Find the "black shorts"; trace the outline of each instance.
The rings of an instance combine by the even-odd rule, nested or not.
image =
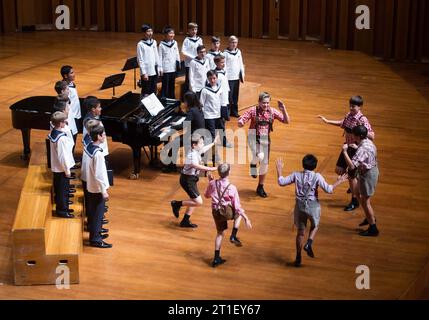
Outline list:
[[[357,168],[356,168],[352,170],[348,169],[348,166],[344,157],[343,152],[341,152],[339,157],[337,161],[337,167],[343,168],[344,170],[348,172],[348,175],[350,179],[356,178],[357,174]],[[356,149],[349,147],[347,150],[347,154],[349,155],[350,159],[352,159],[356,153],[357,149]]]
[[[195,199],[201,196],[197,186],[197,182],[199,181],[199,176],[181,174],[180,180],[180,184],[181,186],[191,199]]]
[[[347,164],[344,156],[342,150],[337,161],[336,166],[344,169],[348,169],[348,165]],[[351,160],[354,156],[357,150],[353,148],[349,147],[347,150],[347,153],[349,156]]]

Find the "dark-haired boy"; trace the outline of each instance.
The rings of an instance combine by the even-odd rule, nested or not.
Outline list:
[[[173,28],[168,27],[164,29],[165,38],[160,43],[158,48],[159,60],[159,72],[162,77],[162,84],[161,97],[165,97],[171,99],[175,99],[175,83],[177,68],[177,63],[180,63],[180,55],[177,43],[174,39],[175,35],[175,32]]]
[[[142,26],[143,38],[137,45],[137,58],[141,73],[142,97],[150,95],[157,92],[157,82],[158,72],[156,67],[160,65],[159,61],[159,57],[157,47],[157,41],[153,39],[153,28],[149,25],[146,24]]]
[[[85,176],[87,180],[88,200],[88,206],[87,210],[88,218],[88,227],[90,234],[89,238],[91,246],[101,248],[110,248],[113,246],[103,241],[108,237],[108,234],[102,234],[103,219],[105,211],[105,205],[109,198],[108,190],[110,186],[109,183],[104,157],[100,146],[106,138],[105,132],[103,126],[96,126],[90,131],[90,135],[93,142],[85,147],[85,153],[88,157],[84,170],[87,170]]]
[[[199,96],[201,92],[201,90],[205,87],[207,79],[207,72],[210,71],[210,63],[206,56],[206,48],[202,45],[197,48],[198,56],[192,60],[191,59],[189,70],[189,82],[190,88],[188,88]]]
[[[350,157],[347,152],[348,148],[347,144],[343,144],[343,154],[349,169],[358,171],[358,188],[356,188],[358,192],[360,202],[364,210],[366,218],[360,225],[361,226],[369,225],[368,230],[358,233],[362,236],[378,236],[379,232],[376,225],[376,221],[374,211],[370,202],[370,198],[374,195],[379,175],[377,156],[377,149],[373,142],[368,137],[368,131],[366,127],[362,125],[353,128],[352,133],[358,147],[352,159]]]
[[[63,79],[63,81],[67,82],[69,88],[70,110],[69,118],[73,117],[75,119],[76,127],[76,132],[73,128],[73,124],[69,123],[71,127],[74,139],[75,145],[76,143],[79,128],[82,126],[81,117],[82,119],[81,111],[81,107],[79,98],[75,83],[76,77],[74,70],[72,66],[67,65],[62,67],[60,72]]]
[[[190,221],[190,219],[196,207],[201,207],[203,204],[203,200],[197,186],[199,179],[200,170],[208,172],[217,170],[215,167],[208,167],[201,164],[202,160],[201,155],[205,153],[209,150],[214,147],[217,142],[206,145],[205,146],[203,137],[195,133],[191,138],[191,146],[192,148],[188,153],[185,160],[185,164],[180,179],[180,184],[183,189],[191,199],[184,201],[179,201],[173,200],[171,203],[173,213],[176,218],[179,218],[180,209],[183,206],[187,207],[184,217],[180,224],[180,227],[185,228],[197,228],[198,226]]]
[[[207,58],[208,58],[210,62],[210,66],[211,70],[215,69],[216,67],[216,65],[214,59],[218,56],[222,55],[222,53],[220,50],[220,38],[213,36],[211,39],[211,44],[212,42],[211,48],[207,53]]]
[[[305,156],[302,161],[304,171],[299,172],[295,172],[284,178],[282,174],[284,166],[283,159],[278,159],[276,163],[277,168],[278,182],[280,186],[286,186],[295,183],[296,203],[294,213],[294,223],[297,228],[296,245],[297,254],[296,255],[295,266],[300,267],[302,259],[301,254],[303,248],[311,258],[315,258],[312,248],[313,241],[318,229],[321,213],[321,209],[318,197],[318,188],[320,187],[327,193],[332,194],[335,188],[348,179],[346,174],[340,176],[334,185],[329,185],[325,180],[321,174],[313,172],[317,166],[318,161],[316,157],[310,154]],[[310,220],[311,226],[307,243],[304,245],[305,230],[307,225],[307,220]]]
[[[349,102],[349,106],[350,110],[343,120],[329,120],[320,115],[318,117],[328,124],[341,127],[344,131],[345,142],[349,147],[347,151],[350,158],[352,158],[356,152],[357,147],[352,134],[352,129],[359,125],[364,125],[368,131],[368,138],[374,141],[375,134],[367,118],[362,114],[361,109],[364,103],[362,96],[352,96]],[[350,191],[352,194],[351,202],[344,208],[344,211],[352,211],[359,207],[357,187],[356,170],[349,170],[349,181]],[[348,167],[344,157],[343,153],[340,153],[336,166],[335,172],[339,175],[341,175],[348,171]]]

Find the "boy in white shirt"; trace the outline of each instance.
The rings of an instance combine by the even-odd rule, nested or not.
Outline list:
[[[210,50],[207,52],[207,56],[210,62],[210,66],[211,70],[215,69],[216,67],[216,63],[215,65],[214,59],[218,56],[222,55],[222,53],[220,50],[220,38],[213,36],[211,40],[212,41],[212,45]]]
[[[89,238],[91,246],[101,248],[110,248],[113,246],[103,241],[109,236],[106,234],[102,235],[102,231],[103,219],[105,211],[105,205],[109,198],[108,190],[110,186],[109,183],[104,157],[100,146],[106,138],[105,132],[103,126],[96,126],[90,131],[90,135],[93,142],[86,146],[85,153],[88,157],[84,170],[86,170],[85,175],[87,180],[88,200],[88,227],[90,234]]]
[[[205,85],[207,80],[207,72],[210,71],[210,63],[206,56],[206,48],[202,45],[197,48],[198,54],[196,58],[191,61],[189,71],[190,90],[198,95],[198,96]]]
[[[198,46],[203,45],[203,40],[197,35],[198,31],[198,26],[195,22],[188,23],[188,33],[187,38],[186,36],[182,45],[182,53],[185,59],[185,71],[186,71],[184,92],[187,92],[189,89],[189,72],[190,64],[191,60],[197,56],[197,50]]]
[[[55,112],[50,119],[54,127],[48,136],[50,143],[50,151],[51,169],[53,173],[53,182],[54,196],[56,207],[56,215],[65,218],[74,218],[73,211],[69,209],[68,197],[69,191],[69,179],[71,176],[71,169],[75,164],[71,150],[72,150],[71,142],[67,135],[63,130],[66,123],[67,115],[61,112]]]
[[[163,97],[171,99],[175,99],[175,82],[177,69],[177,65],[181,66],[180,65],[180,55],[177,43],[174,39],[175,35],[174,29],[167,27],[164,31],[165,36],[164,40],[160,42],[158,50],[160,63],[159,66],[159,72],[162,77],[162,84],[161,97]]]
[[[230,94],[229,99],[231,116],[238,118],[240,116],[238,112],[239,89],[240,85],[240,81],[244,82],[245,73],[242,55],[240,49],[238,49],[238,38],[232,35],[229,39],[229,46],[224,52],[226,67],[226,71],[229,82],[230,90]]]
[[[179,201],[173,200],[171,203],[173,213],[176,218],[179,218],[180,210],[182,206],[186,206],[187,208],[183,219],[180,224],[180,228],[198,228],[196,224],[191,223],[190,218],[196,207],[201,207],[203,204],[203,200],[197,186],[199,179],[200,171],[204,171],[209,172],[217,169],[201,165],[202,160],[201,155],[208,151],[214,146],[216,142],[205,146],[203,137],[195,133],[192,137],[191,145],[192,149],[187,154],[184,167],[180,179],[180,184],[185,192],[186,192],[191,199],[184,201]]]
[[[76,143],[78,132],[82,125],[81,118],[82,118],[81,113],[81,106],[78,94],[75,83],[76,77],[73,67],[66,65],[61,68],[61,74],[63,81],[67,82],[69,88],[70,110],[70,114],[68,118],[74,118],[76,125],[76,130],[73,125],[71,120],[69,122],[74,138],[75,145]],[[74,148],[73,151],[74,153]]]
[[[158,53],[157,48],[157,41],[153,39],[153,30],[151,26],[146,24],[142,26],[142,31],[144,34],[143,38],[137,45],[137,58],[140,69],[141,74],[142,96],[147,96],[157,92],[157,79],[158,75],[157,66],[160,66]]]
[[[101,122],[100,118],[102,111],[101,104],[98,98],[93,96],[89,96],[85,99],[84,104],[88,112],[85,117],[83,121],[84,126],[83,129],[83,134],[84,138],[86,136],[88,132],[86,127],[86,123],[90,120],[97,120],[102,127],[104,127],[102,122]],[[102,144],[99,145],[101,146],[103,155],[106,159],[106,163],[107,161],[107,157],[109,154],[109,150],[108,146],[107,137]]]

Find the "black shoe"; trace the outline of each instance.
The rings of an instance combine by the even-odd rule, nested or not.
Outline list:
[[[109,224],[109,220],[105,219],[103,219],[102,224],[105,225]]]
[[[350,188],[347,190],[347,194],[351,194],[352,192]]]
[[[230,240],[230,242],[234,244],[238,247],[242,247],[242,243],[241,242],[237,237],[232,237],[231,235]]]
[[[102,249],[107,248],[112,248],[112,244],[109,244],[103,241],[98,241],[100,242],[90,242],[90,245],[91,247],[104,248]]]
[[[241,116],[237,113],[238,114],[231,114],[231,117],[238,118]]]
[[[297,256],[295,261],[294,263],[295,267],[300,267],[301,265],[301,260],[302,260],[301,256]]]
[[[76,185],[72,184],[70,184],[69,187],[71,189],[76,189]]]
[[[109,238],[109,234],[101,234],[101,238],[104,240],[108,238]]]
[[[344,208],[344,212],[345,211],[347,212],[352,211],[358,208],[359,207],[359,203],[357,202],[352,201]]]
[[[183,228],[196,228],[199,226],[195,224],[194,224],[189,221],[183,221],[180,223],[180,227]]]
[[[73,194],[76,193],[76,189],[69,189],[69,194]]]
[[[67,209],[68,213],[74,213],[74,209],[68,209],[68,211]]]
[[[109,231],[109,229],[103,228],[102,228],[100,232],[101,233],[108,233]]]
[[[250,167],[250,173],[252,178],[256,179],[258,176],[257,165],[255,164],[251,164]]]
[[[263,187],[264,186],[258,186],[258,187],[256,191],[256,192],[259,196],[263,198],[267,198],[268,196],[268,195],[265,191]]]
[[[220,256],[219,258],[215,258],[212,263],[212,267],[214,268],[225,263],[226,261],[226,260],[221,258]]]
[[[70,194],[69,193],[68,198],[74,198],[74,194]]]
[[[379,231],[376,227],[374,228],[368,227],[370,228],[364,231],[360,232],[359,233],[360,236],[371,237],[377,237],[379,235]]]
[[[68,203],[70,205],[74,204],[73,203],[73,201],[69,200]]]
[[[312,252],[312,247],[307,244],[304,247],[304,251],[306,251],[308,256],[312,258],[314,258],[315,257],[313,251]]]
[[[181,205],[180,204],[178,201],[171,201],[172,210],[175,217],[178,218],[179,218]]]
[[[367,219],[365,218],[359,225],[360,227],[364,226],[369,225],[369,223]],[[377,221],[375,218],[375,223]]]
[[[59,213],[55,214],[57,217],[71,219],[76,217],[72,214],[70,213],[58,214]]]

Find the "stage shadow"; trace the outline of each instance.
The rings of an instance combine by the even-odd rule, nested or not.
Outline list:
[[[22,154],[21,152],[16,152],[11,154],[10,154],[0,160],[0,164],[6,166],[16,168],[24,168],[28,167],[28,161],[20,159]]]

